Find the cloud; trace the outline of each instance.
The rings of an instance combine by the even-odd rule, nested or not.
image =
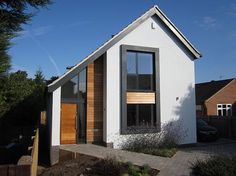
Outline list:
[[[31,36],[29,35],[33,35],[35,37],[42,36],[52,31],[55,27],[56,26],[50,25],[45,25],[47,26],[42,26],[28,30],[19,31],[17,34],[18,36],[15,38],[13,38],[13,41],[15,41],[23,39],[30,38]],[[71,23],[67,24],[63,24],[65,25],[58,27],[61,29],[67,29],[76,27],[81,26],[88,24],[89,24],[92,22],[88,20],[80,20],[82,21],[78,21]]]
[[[72,28],[80,26],[86,25],[91,23],[91,21],[87,20],[82,21],[81,19],[81,21],[77,21],[69,24],[66,24],[61,28],[65,29]]]
[[[40,40],[37,40],[35,36],[29,32],[29,35],[33,42],[46,54],[49,60],[53,66],[56,71],[57,76],[60,76],[61,74],[60,70],[56,62],[49,52],[39,41]]]
[[[235,32],[231,35],[232,37],[232,38],[236,40],[236,32]]]
[[[42,26],[35,28],[34,28],[31,30],[26,30],[20,31],[16,34],[18,35],[17,37],[13,39],[14,41],[22,39],[28,38],[32,37],[29,35],[32,35],[36,37],[38,36],[42,36],[50,32],[53,28],[53,26],[49,25],[47,26]]]
[[[32,30],[32,32],[34,36],[39,36],[44,35],[51,31],[53,27],[51,26],[43,26],[36,28]]]
[[[51,55],[48,50],[44,47],[36,37],[36,36],[40,36],[45,34],[52,28],[48,26],[49,27],[44,26],[44,27],[37,28],[31,31],[30,30],[20,31],[19,33],[19,37],[16,38],[20,39],[25,38],[30,38],[47,56],[49,61],[50,61],[54,68],[57,76],[60,76],[61,74],[60,70],[55,60]],[[15,70],[19,69],[22,70],[26,70],[22,67],[16,66],[12,69]]]
[[[231,5],[227,8],[226,13],[227,14],[231,16],[232,16],[236,17],[236,2],[231,4],[229,4]]]
[[[199,21],[194,22],[196,23],[201,27],[205,29],[208,29],[216,27],[217,23],[217,20],[214,18],[210,16],[206,16],[204,17]]]

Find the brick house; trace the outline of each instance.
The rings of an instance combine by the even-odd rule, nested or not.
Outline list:
[[[212,81],[203,83],[196,84],[195,88],[196,92],[196,113],[197,117],[202,116],[235,116],[236,114],[236,80],[234,77],[233,79],[229,79],[216,81]]]

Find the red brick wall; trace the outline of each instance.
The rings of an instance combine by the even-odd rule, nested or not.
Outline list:
[[[236,110],[236,80],[233,80],[232,82],[227,85],[227,86],[222,89],[207,101],[206,100],[205,105],[207,109],[206,115],[210,116],[213,115],[217,115],[217,104],[233,104],[233,115],[236,115],[235,108]]]

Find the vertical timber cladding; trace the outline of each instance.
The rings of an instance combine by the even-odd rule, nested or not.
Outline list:
[[[88,65],[87,70],[87,143],[101,143],[103,140],[103,56],[102,56],[96,60],[92,63]]]

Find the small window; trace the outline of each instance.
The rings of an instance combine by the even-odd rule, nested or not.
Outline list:
[[[218,116],[232,116],[232,104],[217,104],[217,112]]]

